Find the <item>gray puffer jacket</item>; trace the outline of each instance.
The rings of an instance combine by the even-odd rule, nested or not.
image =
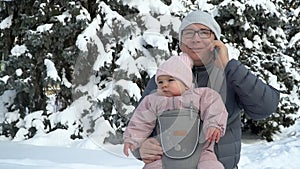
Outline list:
[[[279,102],[280,92],[266,84],[256,76],[249,71],[245,66],[235,59],[231,59],[228,63],[224,71],[221,70],[215,67],[212,63],[202,67],[193,67],[193,71],[195,78],[198,87],[209,87],[219,92],[224,102],[228,112],[228,117],[227,126],[225,134],[217,144],[215,144],[215,151],[218,157],[219,161],[221,161],[225,167],[225,169],[232,169],[237,166],[240,158],[241,146],[241,112],[244,111],[250,117],[255,120],[263,119],[269,116],[276,111]],[[147,95],[157,88],[154,78],[151,78],[143,94],[143,97]],[[134,153],[138,159],[138,150]]]

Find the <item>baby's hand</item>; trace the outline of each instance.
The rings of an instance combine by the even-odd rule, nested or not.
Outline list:
[[[221,133],[220,129],[214,127],[210,127],[210,129],[209,127],[206,135],[206,140],[210,141],[208,142],[214,142],[214,140],[217,144],[219,142]]]
[[[124,143],[123,152],[126,156],[129,156],[128,148],[129,149],[132,151],[134,151],[135,148],[133,144],[129,143]]]

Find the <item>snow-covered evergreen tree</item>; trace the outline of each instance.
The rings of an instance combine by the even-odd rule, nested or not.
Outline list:
[[[1,27],[0,31],[1,39],[1,77],[6,77],[1,84],[1,94],[8,90],[14,90],[15,94],[13,102],[6,105],[7,111],[4,119],[0,122],[2,125],[1,133],[5,135],[13,138],[20,128],[27,130],[24,134],[28,138],[32,137],[39,130],[46,132],[50,132],[58,128],[67,128],[72,125],[71,121],[68,125],[58,121],[52,121],[50,116],[58,111],[65,109],[72,101],[72,88],[70,83],[73,79],[73,70],[79,51],[75,44],[78,34],[82,32],[87,25],[89,14],[81,4],[74,1],[46,1],[33,0],[29,1],[1,1]],[[36,111],[39,117],[32,118],[32,125],[25,126],[23,119]],[[11,121],[10,116],[18,117]],[[52,95],[54,95],[54,101],[51,101]],[[34,124],[38,121],[41,126]]]
[[[108,6],[109,9],[117,9],[113,12],[120,14],[122,19],[136,24],[132,27],[127,29],[127,36],[119,34],[117,42],[101,41],[105,44],[109,44],[110,48],[104,48],[107,52],[113,48],[119,50],[112,50],[117,59],[126,61],[121,63],[115,62],[117,66],[123,67],[122,71],[123,79],[129,80],[138,84],[133,80],[128,79],[128,67],[133,68],[139,64],[128,64],[128,59],[133,61],[129,63],[134,63],[134,59],[138,60],[134,52],[124,53],[124,51],[134,49],[139,52],[140,47],[135,47],[135,43],[126,44],[126,40],[130,38],[131,42],[135,37],[140,35],[144,38],[143,45],[143,51],[142,55],[146,55],[159,48],[151,43],[148,37],[146,38],[148,32],[156,28],[156,33],[165,36],[168,41],[168,48],[151,56],[158,64],[163,60],[174,54],[178,53],[177,31],[178,27],[176,21],[191,10],[196,9],[208,10],[215,15],[223,30],[222,40],[229,45],[239,50],[240,54],[238,59],[248,66],[248,68],[267,83],[273,86],[282,92],[282,96],[278,110],[269,119],[258,121],[254,121],[243,116],[244,130],[250,129],[253,133],[257,134],[270,141],[272,140],[272,135],[280,130],[281,126],[287,127],[293,124],[297,116],[295,114],[298,110],[298,105],[295,104],[298,97],[298,82],[299,76],[294,77],[293,75],[298,73],[291,57],[285,53],[289,40],[289,31],[285,28],[289,23],[288,16],[291,11],[282,9],[281,2],[276,2],[266,1],[262,2],[254,1],[223,1],[219,2],[215,1],[172,1],[172,3],[165,1],[156,1],[160,5],[151,6],[145,1],[144,7],[138,3],[134,3],[124,0],[120,6],[128,5],[130,7],[125,11],[135,11],[134,16],[143,16],[149,13],[148,19],[144,19],[141,23],[133,20],[134,17],[124,18],[129,15],[113,1],[107,1],[104,6]],[[124,112],[119,111],[122,106],[118,110],[108,111],[118,113],[113,115],[109,114],[117,128],[124,126],[124,125],[119,125],[121,120],[124,124]],[[111,104],[121,101],[124,96],[117,94],[116,100],[110,99]],[[113,29],[123,24],[120,22],[115,22],[115,27],[111,26],[110,32],[120,32]],[[167,24],[161,21],[168,14],[168,19],[172,21]],[[143,85],[139,85],[141,89],[141,92],[147,81],[142,78]],[[103,19],[104,23],[113,23],[111,20]],[[297,97],[289,95],[289,93],[296,93]],[[123,88],[114,90],[124,92]],[[134,35],[129,32],[136,29]],[[148,78],[153,75],[148,73],[146,77]],[[145,29],[137,28],[145,25]],[[293,80],[296,85],[290,85]],[[103,32],[107,30],[103,25]],[[119,104],[114,104],[111,108],[115,107]],[[153,27],[146,27],[147,24]],[[132,89],[125,89],[127,92]],[[138,79],[143,76],[137,76]],[[117,17],[112,19],[118,20]],[[131,108],[126,110],[132,111]],[[156,34],[151,36],[155,37]],[[126,26],[121,27],[126,28]]]
[[[244,116],[243,120],[245,130],[249,129],[254,133],[263,137],[270,141],[272,140],[272,135],[280,130],[280,126],[288,127],[294,123],[296,117],[295,114],[300,107],[295,103],[299,98],[289,95],[293,92],[299,91],[299,76],[294,76],[297,71],[293,63],[294,62],[293,58],[284,53],[288,46],[290,31],[286,30],[286,25],[290,25],[288,18],[295,18],[286,15],[292,15],[289,10],[286,10],[281,7],[280,3],[274,3],[267,1],[261,3],[254,1],[231,1],[233,2],[223,4],[222,2],[218,7],[219,15],[217,18],[218,22],[220,23],[224,34],[223,41],[228,43],[238,49],[240,52],[239,60],[245,64],[253,72],[259,76],[269,84],[277,88],[281,93],[281,98],[279,107],[276,113],[265,120],[254,121]]]
[[[5,112],[0,113],[1,134],[12,138],[17,136],[22,139],[33,137],[36,132],[50,132],[58,128],[69,130],[72,138],[81,138],[85,132],[91,137],[95,137],[97,142],[122,143],[122,133],[150,77],[154,75],[157,67],[164,60],[179,53],[178,42],[178,30],[182,17],[192,10],[200,9],[209,11],[213,14],[222,27],[222,41],[231,47],[231,53],[248,67],[253,72],[267,83],[281,91],[281,101],[276,113],[266,120],[254,121],[244,116],[243,121],[245,130],[249,129],[270,141],[273,134],[293,124],[299,107],[296,103],[299,98],[299,62],[297,58],[300,54],[299,11],[299,2],[288,0],[268,0],[258,1],[234,0],[230,1],[214,0],[142,0],[138,1],[124,0],[57,1],[30,0],[26,1],[0,1],[0,55],[1,59],[0,68],[0,87],[1,95],[11,98],[2,101],[6,108]],[[65,120],[59,118],[70,112],[74,112],[74,118]]]

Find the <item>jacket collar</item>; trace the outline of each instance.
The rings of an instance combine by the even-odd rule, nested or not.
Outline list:
[[[211,72],[214,66],[213,62],[212,61],[210,62],[206,65],[202,66],[193,66],[192,71],[195,72],[203,72],[204,71]]]

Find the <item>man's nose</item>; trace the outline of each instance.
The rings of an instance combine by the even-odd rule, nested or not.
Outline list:
[[[195,41],[201,41],[202,39],[199,34],[199,32],[196,32],[193,37],[192,39]]]

